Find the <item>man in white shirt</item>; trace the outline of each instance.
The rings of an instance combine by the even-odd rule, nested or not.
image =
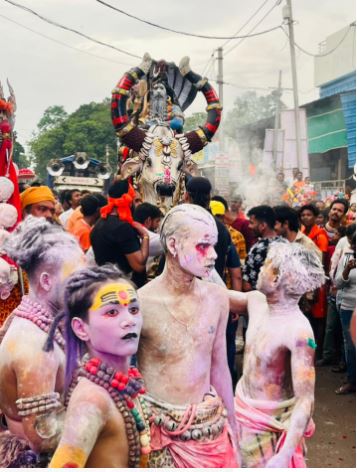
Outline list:
[[[149,257],[147,263],[147,273],[149,276],[155,264],[155,259],[163,253],[163,248],[161,243],[159,234],[156,232],[160,225],[163,215],[160,209],[156,206],[146,202],[144,202],[136,207],[133,216],[135,221],[137,221],[143,225],[147,230],[149,237]]]
[[[59,217],[59,219],[63,227],[66,229],[67,223],[69,218],[73,212],[80,204],[80,200],[82,196],[80,191],[78,189],[74,189],[69,191],[65,197],[65,199],[68,205],[69,205],[69,209],[62,213]]]

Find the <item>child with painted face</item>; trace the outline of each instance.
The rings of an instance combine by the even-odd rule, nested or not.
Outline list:
[[[76,272],[69,278],[65,291],[66,344],[67,357],[66,370],[67,398],[68,404],[62,438],[49,466],[54,468],[71,467],[100,467],[108,468],[145,466],[145,460],[150,452],[150,440],[146,425],[146,408],[140,395],[145,392],[141,375],[136,368],[130,366],[130,359],[137,351],[142,323],[142,318],[135,288],[114,265],[105,265],[100,267],[90,267]]]
[[[242,295],[246,297],[245,306],[241,305],[241,309],[246,309],[249,316],[249,324],[246,336],[243,373],[237,385],[235,395],[235,407],[238,432],[238,440],[242,461],[242,466],[248,468],[296,468],[305,467],[305,439],[314,433],[314,425],[312,420],[315,378],[314,361],[316,345],[311,327],[307,319],[300,310],[298,302],[303,294],[324,284],[324,271],[319,257],[316,252],[305,248],[297,243],[289,243],[275,242],[270,246],[266,261],[259,274],[257,286],[258,291],[252,291]]]

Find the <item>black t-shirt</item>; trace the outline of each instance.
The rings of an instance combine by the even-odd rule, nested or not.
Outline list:
[[[123,271],[128,274],[132,270],[125,256],[127,254],[131,254],[141,249],[140,241],[137,233],[129,223],[122,221],[115,215],[110,215],[105,219],[100,218],[91,231],[90,237],[96,262],[99,265],[103,265],[106,263],[114,263]]]
[[[218,233],[218,238],[217,243],[215,246],[215,250],[217,254],[217,258],[215,264],[215,268],[218,273],[221,277],[223,279],[229,247],[232,244],[231,239],[229,232],[223,223],[219,219],[215,217]]]

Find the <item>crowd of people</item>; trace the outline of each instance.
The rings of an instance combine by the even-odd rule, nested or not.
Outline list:
[[[314,432],[313,414],[315,366],[331,365],[333,372],[347,372],[346,380],[336,391],[336,395],[355,393],[356,372],[354,318],[356,295],[356,247],[355,204],[338,197],[329,204],[315,198],[308,203],[293,206],[288,198],[278,206],[261,205],[245,210],[243,199],[214,195],[208,178],[192,177],[187,181],[184,201],[164,215],[159,207],[144,201],[128,180],[116,180],[105,195],[73,189],[57,193],[43,185],[30,186],[21,193],[23,220],[15,231],[2,238],[0,253],[18,266],[21,278],[2,302],[0,341],[0,412],[3,420],[0,429],[0,466],[5,467],[208,467],[300,467],[305,465],[304,440]],[[237,362],[237,340],[245,344],[243,365]]]

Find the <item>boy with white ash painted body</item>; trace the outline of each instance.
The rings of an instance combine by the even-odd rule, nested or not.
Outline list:
[[[315,382],[314,355],[316,346],[310,324],[300,310],[298,304],[299,299],[307,291],[318,287],[324,283],[324,270],[317,255],[294,243],[274,243],[269,251],[266,262],[260,273],[257,287],[259,291],[231,295],[231,310],[233,305],[237,311],[247,309],[249,318],[244,357],[243,374],[236,388],[235,407],[238,432],[238,441],[243,467],[305,467],[305,457],[304,438],[312,435],[314,431],[312,417],[314,402],[314,386]]]

